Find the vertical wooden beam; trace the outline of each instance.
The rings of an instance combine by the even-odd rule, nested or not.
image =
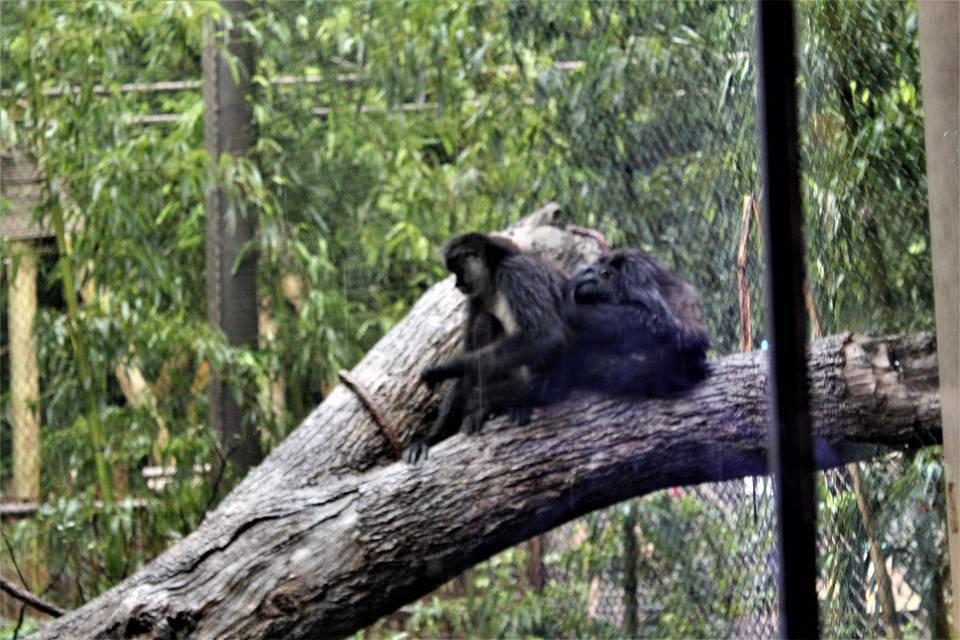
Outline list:
[[[16,498],[22,501],[38,501],[40,493],[40,458],[39,379],[34,324],[37,308],[37,267],[35,250],[28,241],[11,242],[11,253],[13,258],[8,265],[9,285],[8,315],[10,350],[11,418],[13,430],[13,485]]]
[[[930,225],[934,280],[945,472],[948,533],[953,594],[954,635],[960,633],[960,502],[960,79],[960,4],[952,0],[943,2],[918,2],[919,31]]]
[[[209,321],[214,328],[223,331],[231,345],[256,347],[258,342],[258,312],[256,296],[256,258],[254,252],[241,253],[255,237],[256,214],[247,203],[231,203],[218,178],[212,181],[206,192],[206,223],[207,304]],[[248,154],[254,143],[254,124],[250,97],[252,93],[251,76],[254,60],[254,47],[240,26],[250,11],[244,0],[222,0],[232,22],[228,30],[224,24],[209,30],[202,56],[205,146],[212,159],[215,177],[220,175],[217,169],[222,154],[238,157]],[[243,419],[244,408],[237,403],[225,377],[229,372],[220,371],[211,381],[209,393],[209,411],[211,426],[218,435],[226,458],[235,477],[241,477],[262,458],[258,431]]]

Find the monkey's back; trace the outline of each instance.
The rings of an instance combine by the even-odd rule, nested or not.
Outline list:
[[[500,264],[496,276],[497,290],[505,299],[511,310],[518,325],[534,336],[565,335],[564,311],[564,295],[567,284],[567,278],[565,274],[546,260],[527,253],[518,253],[504,259]]]

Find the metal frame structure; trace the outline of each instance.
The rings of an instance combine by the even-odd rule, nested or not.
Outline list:
[[[818,638],[818,611],[816,591],[816,520],[806,354],[807,338],[803,297],[804,267],[800,188],[793,2],[759,1],[757,5],[757,52],[758,120],[760,141],[766,274],[767,331],[770,338],[771,403],[769,457],[774,483],[778,518],[780,627],[782,638]]]

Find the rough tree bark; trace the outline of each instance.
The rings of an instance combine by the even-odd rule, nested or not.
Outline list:
[[[494,420],[481,436],[456,436],[434,447],[427,463],[416,466],[391,461],[391,447],[352,394],[340,387],[207,518],[199,529],[129,579],[93,601],[42,628],[42,638],[107,637],[328,637],[348,634],[424,594],[487,556],[589,511],[665,487],[762,474],[766,467],[766,354],[755,352],[723,358],[706,384],[680,399],[638,402],[581,394],[562,404],[538,411],[530,425],[519,429]],[[875,455],[878,447],[915,447],[940,442],[935,344],[931,334],[868,339],[847,334],[823,339],[811,345],[810,375],[818,466],[828,467]],[[416,373],[427,362],[452,348],[460,300],[448,280],[431,290],[351,373],[373,393],[405,442],[421,428],[434,401],[416,382]]]

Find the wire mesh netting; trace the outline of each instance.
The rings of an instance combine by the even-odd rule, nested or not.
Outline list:
[[[447,178],[450,232],[474,225],[490,229],[548,199],[557,200],[572,222],[601,228],[616,244],[639,246],[662,258],[698,286],[718,355],[763,345],[762,269],[756,204],[759,194],[753,65],[753,14],[751,5],[610,4],[581,6],[582,12],[545,2],[468,9],[467,24],[499,25],[470,59],[420,45],[414,33],[455,28],[457,15],[432,15],[388,44],[376,37],[367,47],[393,46],[386,69],[364,65],[362,76],[385,74],[367,86],[297,87],[302,113],[345,100],[337,116],[376,145],[398,127],[424,127],[424,164]],[[815,336],[844,331],[888,333],[932,328],[932,311],[915,7],[909,3],[817,3],[798,6],[801,132],[804,156],[803,195],[806,213],[810,327]],[[771,491],[763,481],[747,480],[668,491],[561,528],[545,536],[548,582],[566,586],[569,609],[586,615],[591,632],[617,636],[630,629],[641,636],[764,637],[777,635],[775,520]],[[833,637],[868,637],[891,634],[944,637],[947,611],[940,455],[936,448],[818,474],[820,601],[823,628]],[[633,518],[636,623],[626,620],[623,521]],[[377,4],[350,13],[361,32],[379,33]],[[486,164],[511,160],[518,144],[526,150],[532,170]],[[470,130],[477,121],[496,116],[490,140],[478,140]],[[425,605],[414,614],[412,629],[437,629],[424,620]],[[505,581],[521,579],[494,566],[489,572]],[[458,47],[469,48],[467,30],[455,32]],[[583,562],[585,540],[599,547]],[[302,14],[292,9],[286,19],[292,27]],[[458,618],[440,606],[433,616]],[[380,193],[377,205],[389,208],[390,198]],[[404,174],[403,189],[416,189]],[[467,608],[483,608],[476,597]],[[352,281],[369,278],[358,270]]]
[[[636,246],[662,259],[698,287],[715,357],[764,347],[753,6],[747,3],[394,2],[258,2],[248,29],[258,48],[254,112],[258,127],[255,163],[225,168],[260,212],[260,295],[265,307],[260,351],[245,361],[252,385],[271,392],[255,403],[267,446],[281,439],[335,383],[337,369],[354,364],[432,283],[445,275],[435,249],[459,231],[499,229],[550,200],[560,203],[565,221],[601,230],[615,246]],[[206,416],[203,360],[236,356],[160,319],[177,313],[182,326],[202,325],[202,252],[191,230],[202,220],[202,180],[181,178],[179,163],[200,165],[202,107],[196,83],[165,93],[113,97],[135,125],[90,133],[108,149],[163,149],[139,168],[89,161],[90,184],[76,177],[70,194],[86,212],[86,237],[101,232],[111,240],[78,240],[78,249],[111,256],[82,266],[99,285],[109,285],[112,308],[86,312],[92,352],[113,375],[100,394],[107,418],[130,442],[111,441],[114,478],[129,496],[119,527],[134,531],[144,558],[196,525],[208,501],[210,446],[194,447]],[[417,635],[573,635],[665,637],[765,637],[777,635],[775,511],[768,481],[751,479],[671,489],[582,518],[494,558],[367,631],[367,635],[399,629]],[[916,16],[913,2],[805,3],[797,5],[800,118],[811,334],[930,331],[933,317]],[[930,447],[817,474],[819,597],[823,634],[832,637],[946,637],[949,604],[940,448]],[[10,446],[25,432],[10,382],[20,364],[4,364],[3,481],[44,469],[35,497],[48,503],[35,519],[10,526],[11,545],[27,556],[30,540],[48,539],[49,570],[27,577],[73,605],[104,587],[77,522],[94,512],[91,452],[70,446],[67,438],[86,433],[81,402],[65,381],[73,380],[53,249],[46,244],[39,272],[38,348],[43,447]],[[136,233],[94,179],[106,166],[112,181],[137,195],[124,206],[157,212],[155,248],[122,244],[120,230]],[[199,44],[185,27],[188,50],[150,78],[129,61],[112,82],[198,79]],[[127,393],[137,371],[155,398]],[[11,317],[2,338],[10,359],[16,350]],[[128,281],[165,282],[177,284],[140,291]],[[6,279],[3,302],[13,305],[12,275]],[[139,305],[152,298],[161,310],[153,317]],[[42,465],[14,460],[19,455],[43,456]],[[122,119],[107,109],[87,118]]]

